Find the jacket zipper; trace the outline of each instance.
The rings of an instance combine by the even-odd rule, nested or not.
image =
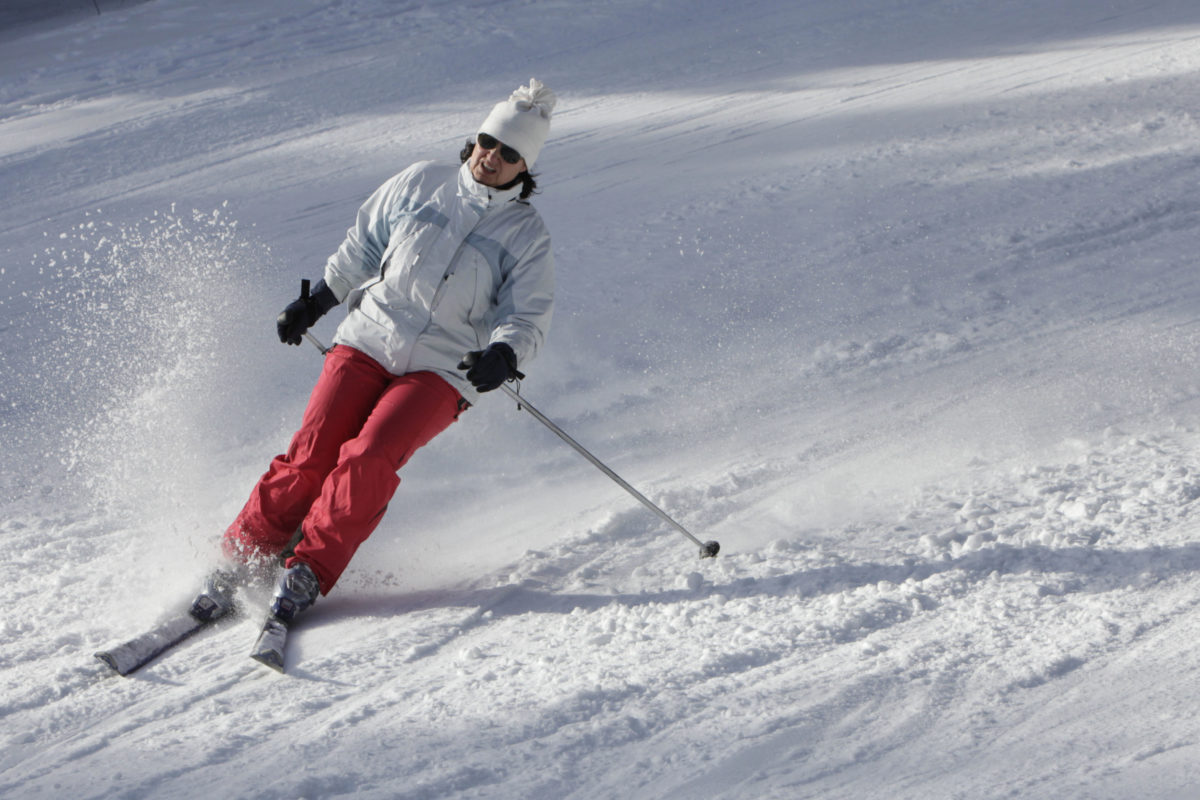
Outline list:
[[[438,306],[444,294],[450,279],[455,273],[459,264],[459,258],[463,249],[466,245],[466,239],[465,237],[456,250],[450,262],[446,271],[443,275],[440,282],[430,303],[430,310],[431,316]]]

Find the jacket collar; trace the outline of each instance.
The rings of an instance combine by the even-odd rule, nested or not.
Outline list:
[[[519,184],[507,190],[501,190],[489,187],[476,181],[472,175],[467,162],[461,165],[458,175],[459,194],[467,199],[485,213],[501,207],[511,200],[518,199],[522,186]]]

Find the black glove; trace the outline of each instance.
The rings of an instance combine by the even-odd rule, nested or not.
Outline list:
[[[485,350],[468,352],[458,364],[458,368],[467,370],[466,377],[480,393],[494,390],[513,377],[524,377],[516,368],[517,361],[514,351],[507,343],[497,342],[488,346]]]
[[[337,298],[323,280],[318,281],[311,295],[307,292],[307,281],[302,282],[302,295],[286,307],[277,317],[277,331],[281,342],[292,345],[300,345],[304,334],[311,327],[326,313],[338,304]]]

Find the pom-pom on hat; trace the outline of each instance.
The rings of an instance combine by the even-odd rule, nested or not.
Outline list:
[[[531,78],[528,86],[522,86],[511,94],[508,100],[496,104],[477,132],[488,134],[516,150],[524,159],[528,169],[532,169],[548,134],[551,115],[557,101],[556,95],[539,80]]]

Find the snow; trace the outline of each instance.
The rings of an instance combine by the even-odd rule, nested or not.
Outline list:
[[[389,3],[384,0],[159,0],[9,27],[0,36],[0,378],[0,797],[93,798],[1191,798],[1199,790],[1200,631],[1200,282],[1194,262],[1200,168],[1200,7],[1183,0],[815,0]],[[411,461],[386,519],[334,591],[294,631],[283,676],[248,660],[266,590],[247,591],[248,612],[123,679],[91,657],[187,602],[253,482],[293,431],[321,362],[315,349],[280,347],[271,320],[336,247],[366,194],[414,159],[452,158],[488,108],[534,75],[561,97],[535,200],[554,235],[559,284],[555,329],[521,389],[542,411],[722,555],[711,561],[503,396],[489,397]],[[339,312],[314,331],[328,342]]]

